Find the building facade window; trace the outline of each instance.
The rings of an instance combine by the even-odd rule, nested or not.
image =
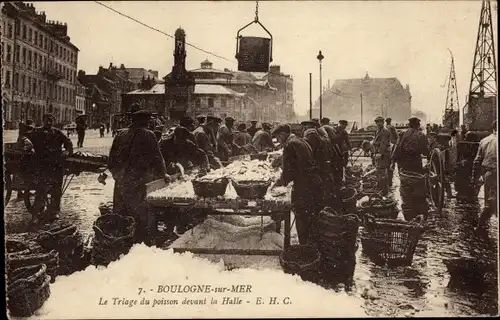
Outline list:
[[[21,78],[21,86],[20,91],[23,92],[25,91],[25,75],[22,75]]]
[[[5,83],[6,88],[10,88],[11,80],[11,74],[10,70],[6,70]]]
[[[27,31],[26,26],[24,23],[22,26],[22,39],[26,40],[27,35]]]
[[[16,20],[15,23],[15,34],[18,36],[20,36],[21,32],[21,25],[20,20]]]
[[[27,53],[27,65],[30,66],[32,65],[32,54],[31,50],[28,50]]]
[[[221,108],[225,109],[227,106],[227,100],[225,98],[221,98]]]
[[[12,24],[9,23],[8,25],[7,32],[7,36],[10,38],[14,37],[13,36],[13,28]]]
[[[16,50],[15,55],[16,59],[15,57],[17,63],[20,63],[20,46],[18,45],[16,45]]]
[[[31,28],[28,28],[28,40],[29,42],[33,42],[33,32]]]
[[[27,53],[25,52],[27,52],[26,48],[23,48],[22,51],[23,60],[23,64],[26,64]]]
[[[199,98],[197,98],[195,104],[196,108],[200,108],[201,106],[201,99]]]
[[[38,46],[38,31],[35,30],[34,33],[34,44]]]
[[[18,90],[19,88],[19,75],[17,72],[14,74],[13,85],[14,90]]]
[[[12,62],[12,47],[8,44],[7,43],[6,57],[6,61],[10,63]]]
[[[214,108],[214,99],[212,98],[208,98],[208,107],[210,108]]]

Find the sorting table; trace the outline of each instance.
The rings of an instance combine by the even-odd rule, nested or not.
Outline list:
[[[291,203],[289,199],[285,197],[279,197],[275,199],[259,199],[251,200],[239,198],[231,199],[205,198],[193,197],[173,198],[169,197],[161,198],[152,197],[151,193],[169,186],[164,180],[160,179],[152,182],[147,185],[147,193],[146,202],[150,208],[150,212],[156,212],[158,208],[173,208],[198,209],[212,215],[236,215],[259,216],[269,216],[274,217],[278,221],[284,220],[284,249],[288,248],[291,243]],[[198,248],[174,248],[174,252],[183,252],[188,251],[197,254],[219,254],[242,255],[260,255],[273,256],[280,255],[282,250],[233,249]],[[277,223],[276,231],[280,233],[280,227],[281,223]],[[153,232],[157,232],[157,228],[153,228]]]

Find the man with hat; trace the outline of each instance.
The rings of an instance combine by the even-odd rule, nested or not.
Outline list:
[[[388,174],[387,172],[390,166],[391,162],[390,136],[390,132],[384,127],[384,118],[380,116],[375,119],[375,121],[377,128],[372,144],[372,158],[373,164],[377,169],[377,173],[380,177],[379,184],[379,188],[385,195],[388,191]]]
[[[325,196],[325,201],[324,205],[335,206],[336,194],[336,187],[332,171],[333,151],[330,146],[330,140],[326,137],[320,136],[317,129],[313,128],[309,128],[304,131],[304,139],[311,148],[313,157],[318,165],[321,172],[321,177],[324,184]]]
[[[203,125],[206,121],[206,116],[204,115],[197,115],[196,118],[196,123],[197,121],[196,128],[197,128]]]
[[[317,118],[312,118],[311,120],[314,124],[315,127],[318,128],[320,127],[320,120]]]
[[[220,160],[215,156],[216,148],[215,143],[215,139],[213,139],[213,133],[212,128],[217,125],[213,117],[212,119],[198,117],[199,125],[193,132],[197,146],[205,152],[208,158],[210,165],[211,169],[217,169],[222,167]]]
[[[216,153],[217,150],[217,141],[216,136],[221,123],[222,123],[222,119],[220,117],[212,116],[207,116],[206,124],[207,122],[207,127],[210,131],[210,133],[209,137],[212,144]]]
[[[247,132],[246,125],[245,123],[239,123],[237,127],[238,132],[236,132],[234,136],[233,143],[238,146],[241,147],[245,146],[251,143],[252,139],[251,135]]]
[[[497,127],[497,121],[495,120],[492,124],[492,133],[480,141],[479,147],[473,163],[473,169],[471,181],[471,185],[478,185],[478,181],[481,174],[483,176],[484,184],[484,207],[480,215],[476,231],[480,231],[485,229],[489,220],[493,214],[497,214],[497,207],[498,203],[497,198],[497,170],[498,166],[497,159],[498,146]]]
[[[230,157],[238,153],[238,146],[234,145],[233,140],[233,128],[235,119],[229,116],[225,120],[225,124],[219,127],[217,134],[217,142],[218,152],[220,160],[224,161],[228,161],[229,157]]]
[[[391,123],[392,123],[392,119],[390,118],[386,118],[385,120],[386,124],[386,128],[389,132],[390,133],[391,153],[391,155],[393,151],[397,142],[398,136],[396,129]],[[393,180],[393,176],[394,170],[390,167],[388,170],[388,180],[389,186],[392,186]]]
[[[247,130],[247,131],[250,135],[253,138],[255,134],[259,131],[259,127],[258,129],[257,126],[258,121],[254,120],[251,121],[251,125]]]
[[[26,133],[26,137],[31,141],[35,153],[35,157],[39,174],[39,182],[36,189],[35,204],[35,212],[40,212],[44,204],[44,197],[48,192],[51,196],[51,201],[47,212],[48,216],[46,218],[58,219],[60,212],[60,206],[62,195],[62,189],[64,174],[64,159],[68,156],[73,154],[73,145],[70,139],[60,130],[53,127],[54,116],[46,113],[43,117],[43,127],[35,128],[30,132]],[[39,217],[34,217],[35,222]]]
[[[342,184],[343,176],[343,167],[344,159],[342,151],[340,145],[341,137],[333,126],[330,125],[330,119],[324,118],[320,120],[322,126],[318,129],[318,133],[323,137],[328,139],[332,157],[331,170],[334,181],[334,185],[337,192],[340,190]]]
[[[190,133],[188,138],[194,143],[196,143],[194,135],[190,132],[194,131],[195,127],[195,121],[191,118],[186,116],[186,117],[181,118],[179,122],[179,126],[186,128]]]
[[[25,173],[27,179],[31,179],[34,176],[32,175],[35,171],[35,168],[33,168],[33,164],[34,150],[32,142],[29,140],[28,136],[31,134],[35,127],[34,126],[33,120],[27,120],[25,125],[22,121],[19,124],[19,133],[17,143],[22,152],[21,158],[19,160],[19,164],[22,169],[22,173]],[[17,198],[22,199],[24,195],[24,190],[17,190]]]
[[[108,168],[112,174],[115,181],[113,199],[114,213],[131,216],[136,220],[137,226],[134,238],[135,243],[145,242],[151,245],[154,224],[146,203],[146,184],[153,181],[160,174],[168,183],[171,177],[167,174],[164,160],[154,133],[147,128],[151,117],[151,112],[144,110],[138,110],[131,115],[132,124],[127,128],[118,132],[112,143],[108,161]]]
[[[309,233],[312,217],[321,211],[324,198],[324,193],[320,170],[313,157],[312,150],[305,140],[293,134],[289,125],[279,125],[272,133],[284,147],[283,152],[283,163],[281,176],[274,184],[271,189],[278,186],[286,186],[293,181],[293,186],[291,200],[296,220],[296,226],[300,244],[303,245],[308,242]]]
[[[336,131],[337,131],[338,135],[339,143],[341,149],[344,162],[343,161],[343,166],[346,167],[348,163],[349,157],[349,150],[351,150],[351,145],[349,137],[349,134],[346,129],[348,124],[348,121],[344,120],[339,120],[339,124]]]
[[[270,151],[274,150],[275,147],[272,139],[271,132],[271,125],[268,123],[263,123],[262,125],[262,129],[261,129],[254,134],[252,141],[252,145],[260,152],[266,151]]]
[[[424,133],[419,130],[420,126],[420,119],[413,117],[409,119],[408,129],[399,134],[399,138],[392,155],[392,162],[391,167],[394,168],[394,163],[397,163],[400,174],[400,191],[402,203],[403,213],[405,220],[409,221],[418,215],[428,216],[430,203],[429,204],[428,192],[423,181],[414,181],[410,179],[406,179],[402,172],[424,174],[424,168],[422,162],[422,155],[427,156],[429,153],[427,139]]]

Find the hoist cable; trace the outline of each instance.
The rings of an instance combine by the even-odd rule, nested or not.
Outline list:
[[[150,29],[158,32],[170,38],[175,39],[175,37],[165,32],[153,27],[146,24],[126,14],[120,12],[98,1],[94,1],[98,4],[120,15],[129,19],[146,27]],[[221,59],[234,63],[234,61],[201,48],[186,42],[186,45],[203,52]]]
[[[254,22],[258,22],[259,20],[258,14],[259,12],[259,5],[258,1],[256,1],[256,5],[255,16]]]

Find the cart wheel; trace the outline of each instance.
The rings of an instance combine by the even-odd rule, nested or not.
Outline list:
[[[434,178],[430,179],[429,183],[430,191],[430,198],[436,209],[439,214],[441,213],[444,206],[445,191],[444,188],[444,167],[443,162],[440,156],[440,152],[437,148],[431,152],[430,163],[430,167],[429,165],[430,172]]]
[[[5,184],[4,185],[5,191],[4,206],[6,206],[9,202],[12,195],[12,176],[10,172],[5,172],[4,179]]]

